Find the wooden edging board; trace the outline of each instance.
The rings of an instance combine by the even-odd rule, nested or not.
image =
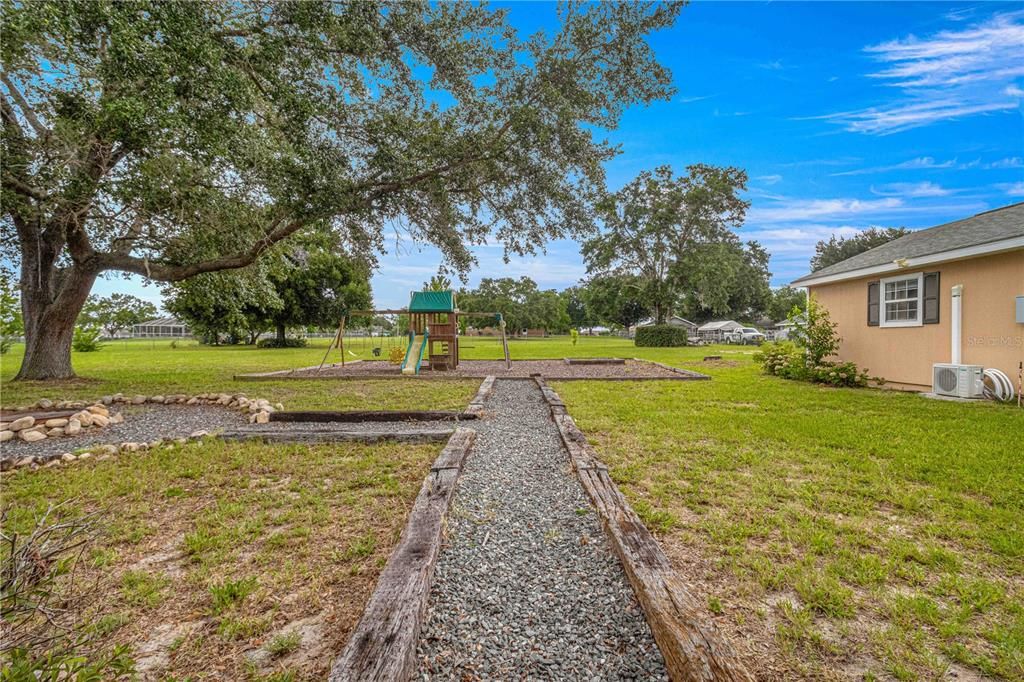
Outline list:
[[[678,368],[659,362],[638,358],[634,358],[635,361],[642,362],[647,362],[691,380],[711,380],[710,376],[695,371]]]
[[[454,432],[425,479],[398,544],[388,560],[359,622],[353,631],[344,650],[334,663],[328,679],[333,682],[389,680],[405,682],[413,677],[417,669],[416,648],[426,611],[436,560],[440,550],[445,516],[465,460],[475,440],[476,432],[470,429],[460,428]]]
[[[563,359],[566,365],[624,365],[626,361],[622,358],[573,358],[567,357]]]
[[[281,422],[316,422],[320,423],[335,422],[347,423],[366,422],[436,421],[455,421],[476,419],[478,415],[474,413],[442,410],[426,411],[400,410],[360,410],[358,411],[284,411],[274,412],[269,415],[270,421]]]
[[[267,443],[326,443],[345,442],[370,444],[385,442],[418,443],[441,442],[449,439],[453,430],[440,430],[368,431],[346,431],[334,429],[311,430],[313,429],[290,430],[236,429],[215,434],[220,438],[229,441],[261,441]]]
[[[598,512],[610,541],[620,559],[664,659],[671,680],[690,682],[720,680],[749,682],[753,679],[729,643],[718,631],[702,604],[693,597],[656,540],[620,492],[556,392],[538,377],[536,381],[548,403],[579,480]]]
[[[494,385],[496,378],[495,376],[487,376],[481,384],[476,394],[467,407],[465,413],[478,417],[484,412],[484,404],[493,392]]]
[[[251,373],[240,375],[236,375],[234,379],[254,379],[267,378],[271,379],[278,378],[303,371],[316,370],[320,369],[321,365],[312,365],[312,366],[279,370],[266,372]],[[329,368],[343,366],[343,363],[331,363],[322,366]],[[346,361],[348,365],[363,361],[360,359]]]

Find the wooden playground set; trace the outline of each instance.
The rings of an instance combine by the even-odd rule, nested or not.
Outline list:
[[[381,309],[352,311],[342,316],[334,341],[329,346],[320,367],[324,365],[332,349],[339,348],[341,355],[341,367],[345,366],[344,335],[347,321],[357,317],[372,317],[382,315],[398,315],[406,318],[408,323],[406,351],[401,362],[401,373],[405,375],[418,375],[424,369],[431,371],[444,371],[457,370],[459,365],[459,317],[491,318],[496,320],[500,329],[506,367],[511,369],[511,361],[506,333],[506,324],[500,312],[462,312],[457,308],[455,292],[448,290],[412,292],[408,309]]]

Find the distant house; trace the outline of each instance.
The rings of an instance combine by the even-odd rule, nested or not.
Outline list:
[[[698,327],[696,324],[679,316],[673,315],[666,318],[665,324],[686,329],[688,337],[693,337]],[[654,325],[654,320],[650,318],[638,322],[636,325],[629,327],[629,338],[635,337],[636,329],[640,327],[650,326]]]
[[[731,320],[715,321],[706,323],[696,329],[697,338],[704,342],[711,343],[724,342],[726,334],[740,329],[744,326],[739,323]]]
[[[774,329],[771,332],[771,339],[777,341],[792,340],[792,333],[795,326],[793,322],[788,319],[786,319],[774,325]],[[803,319],[803,314],[796,319]]]
[[[139,338],[178,338],[191,336],[191,331],[185,324],[172,317],[162,317],[132,326],[132,337]]]
[[[806,287],[828,311],[842,341],[838,355],[840,360],[853,362],[888,381],[912,389],[931,389],[933,363],[959,362],[1000,369],[1016,381],[1019,363],[1024,360],[1024,203],[1019,203],[915,232],[798,279],[792,285]]]

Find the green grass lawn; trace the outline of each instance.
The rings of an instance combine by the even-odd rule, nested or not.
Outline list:
[[[714,375],[712,382],[619,383],[565,382],[554,385],[637,511],[660,537],[679,567],[700,587],[708,605],[750,657],[753,669],[787,671],[784,677],[939,679],[951,665],[969,666],[989,676],[1024,680],[1024,412],[1004,406],[943,402],[891,391],[824,388],[763,376],[745,355],[707,368],[691,350],[636,353]]]
[[[711,382],[563,382],[555,385],[629,499],[756,670],[766,678],[938,679],[949,672],[1024,680],[1024,412],[1003,405],[942,402],[893,391],[824,388],[761,375],[752,361],[753,348],[637,349],[626,339],[582,337],[575,346],[567,338],[511,340],[512,359],[609,356],[646,358],[712,375]],[[233,382],[233,375],[319,364],[328,340],[309,348],[276,350],[145,341],[113,342],[95,354],[75,354],[74,365],[81,379],[56,385],[10,383],[19,361],[19,348],[2,358],[2,401],[6,406],[46,397],[92,397],[116,391],[144,393],[238,391],[283,402],[288,409],[460,408],[470,400],[478,381],[311,381]],[[154,526],[150,511],[162,495],[193,494],[211,474],[191,455],[169,454],[162,458],[92,464],[72,475],[86,477],[73,486],[60,485],[64,471],[7,479],[22,503],[83,494],[86,507],[108,497],[109,479],[131,471],[132,490],[109,496],[111,509],[128,501],[134,510],[115,532],[117,546]],[[213,471],[212,480],[231,481],[228,516],[259,502],[242,484],[282,465],[266,450],[250,470]],[[182,538],[216,556],[233,556],[220,541],[203,536],[244,522],[219,520],[219,503],[201,512]],[[462,342],[463,359],[498,359],[503,355],[498,339],[466,337]],[[322,480],[347,480],[349,474],[317,450],[311,452]],[[197,573],[192,608],[208,595],[208,583],[231,571]],[[349,358],[370,358],[375,342],[356,338],[345,342]],[[320,480],[294,472],[280,475],[295,495]],[[223,625],[223,632],[265,633],[267,625],[243,623]],[[310,517],[299,525],[314,534],[330,515]],[[288,633],[275,633],[274,650],[289,649]],[[260,533],[301,534],[272,524]],[[357,485],[348,489],[353,505],[364,492]],[[702,358],[713,353],[724,359],[705,363]],[[258,609],[238,618],[262,618]]]
[[[60,512],[68,517],[98,512],[99,531],[75,571],[87,630],[95,634],[100,651],[128,644],[141,672],[164,670],[159,679],[226,679],[273,680],[322,679],[358,619],[403,526],[415,495],[440,448],[436,445],[269,446],[208,440],[100,461],[81,462],[70,467],[19,473],[3,478],[3,502],[11,507],[5,533],[26,533],[49,505],[71,500]],[[146,652],[165,657],[159,665]]]
[[[461,409],[469,402],[479,385],[479,381],[450,381],[440,382],[371,380],[347,381],[310,381],[290,380],[251,382],[235,381],[233,377],[240,374],[288,369],[319,364],[327,348],[329,339],[317,339],[312,347],[297,349],[260,349],[250,346],[203,346],[194,341],[134,340],[109,342],[96,353],[73,353],[73,366],[79,378],[66,382],[11,382],[19,367],[24,347],[18,345],[0,359],[0,404],[11,406],[29,403],[44,397],[55,399],[92,399],[115,392],[148,394],[219,392],[238,392],[283,403],[287,409]],[[331,353],[331,363],[339,360],[338,350]],[[364,354],[368,359],[372,352],[367,348]]]

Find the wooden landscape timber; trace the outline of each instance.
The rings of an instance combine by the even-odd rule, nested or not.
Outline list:
[[[443,442],[451,436],[452,431],[432,429],[396,431],[346,431],[335,429],[311,430],[281,430],[237,429],[216,434],[219,438],[229,441],[258,441],[266,443],[298,443],[302,444],[337,443],[342,442],[372,444],[386,442],[394,442],[416,444],[420,443]]]
[[[563,359],[567,365],[623,365],[626,363],[625,359],[619,358],[567,358],[569,357]]]
[[[314,422],[323,423],[338,422],[342,423],[420,421],[450,421],[471,420],[479,418],[477,413],[442,410],[431,411],[427,410],[357,410],[353,411],[294,411],[274,412],[270,414],[269,420],[277,422]]]
[[[642,362],[647,362],[669,371],[680,375],[692,380],[711,380],[710,376],[697,372],[678,368],[659,362],[638,358],[634,358],[635,361]]]
[[[656,540],[620,492],[556,392],[539,377],[534,378],[548,403],[579,480],[599,513],[604,528],[623,566],[665,661],[670,678],[675,681],[698,682],[722,681],[752,682],[753,678],[728,642],[720,633],[704,607],[690,592]]]
[[[331,363],[327,365],[318,365],[265,372],[249,373],[241,375],[234,375],[233,380],[240,380],[273,379],[285,378],[294,373],[313,370],[319,370],[326,366],[329,368],[339,366],[344,366],[344,363]],[[349,360],[347,364],[352,364],[363,361],[360,358],[353,360]]]
[[[331,682],[392,680],[404,682],[413,678],[417,671],[416,647],[425,617],[435,565],[440,549],[445,517],[465,460],[475,440],[476,431],[460,428],[455,431],[433,465],[421,488],[401,537],[381,575],[359,622],[349,638],[347,645],[335,662],[329,676]]]
[[[484,412],[484,405],[493,391],[496,378],[494,375],[485,377],[476,394],[467,407],[465,413],[478,416]]]

